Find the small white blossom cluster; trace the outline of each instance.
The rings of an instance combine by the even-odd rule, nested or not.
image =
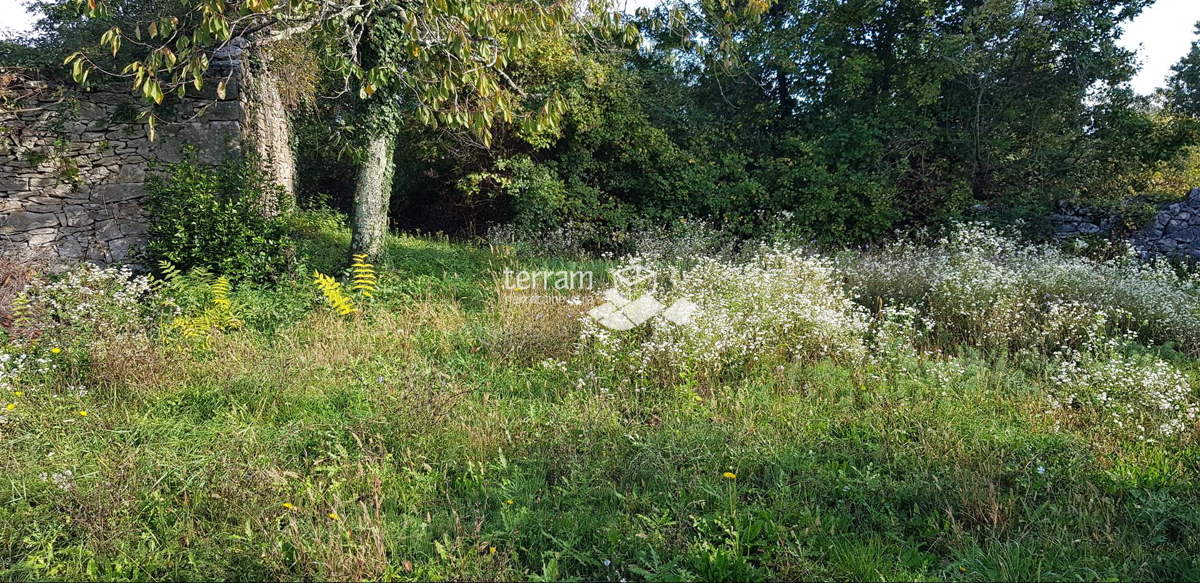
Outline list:
[[[868,339],[872,357],[878,359],[882,358],[891,359],[916,356],[919,354],[919,349],[936,327],[936,322],[931,318],[922,314],[920,309],[914,306],[895,305],[883,307],[871,322]]]
[[[83,262],[55,279],[36,279],[27,286],[23,293],[33,314],[39,318],[39,326],[50,326],[79,332],[98,331],[119,323],[145,322],[138,300],[151,291],[151,280],[145,276],[135,276],[127,269],[103,268]]]
[[[0,346],[0,393],[6,394],[17,390],[22,384],[22,380],[32,375],[44,375],[54,369],[55,365],[48,359],[24,351],[20,345],[14,344]]]
[[[829,261],[792,248],[775,246],[762,248],[747,261],[735,262],[706,257],[695,259],[693,267],[672,272],[670,289],[654,291],[656,297],[667,305],[684,298],[697,306],[693,319],[683,326],[657,315],[632,333],[608,331],[585,317],[580,344],[604,359],[629,362],[637,374],[662,369],[708,375],[726,368],[746,365],[767,358],[789,358],[835,356],[861,358],[865,353],[863,338],[868,326],[868,315],[846,295]],[[640,258],[631,258],[627,265],[641,264]]]
[[[636,249],[639,255],[647,258],[667,260],[682,258],[719,255],[730,246],[730,236],[703,219],[689,220],[681,218],[679,221],[670,223],[669,228],[659,223],[649,223],[631,231],[628,236],[627,243],[632,249]]]
[[[1014,351],[1033,346],[1049,353],[1063,345],[1078,346],[1100,313],[1107,314],[1104,324],[1115,331],[1135,326],[1143,337],[1158,343],[1173,342],[1190,351],[1200,351],[1200,277],[1177,273],[1168,263],[1144,264],[1131,254],[1104,262],[1072,255],[1053,246],[1023,244],[993,228],[978,224],[960,225],[951,235],[927,245],[917,242],[895,243],[877,251],[842,256],[838,269],[860,302],[873,306],[877,302],[922,306],[954,343],[965,343]]]
[[[1057,354],[1058,362],[1051,379],[1055,389],[1050,398],[1050,413],[1091,416],[1118,433],[1132,433],[1142,440],[1175,437],[1195,423],[1200,410],[1187,376],[1166,361],[1150,355],[1130,356],[1120,351],[1137,337],[1131,332],[1120,338],[1092,338],[1082,350],[1068,350]]]
[[[49,481],[66,493],[75,489],[75,485],[73,472],[68,469],[61,472],[56,472],[48,475],[45,473],[40,474],[39,478],[44,482]]]

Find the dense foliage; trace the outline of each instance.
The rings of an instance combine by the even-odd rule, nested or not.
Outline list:
[[[1041,217],[1053,202],[1066,198],[1113,205],[1137,195],[1178,196],[1196,173],[1196,50],[1176,66],[1174,76],[1160,96],[1134,96],[1127,83],[1138,69],[1134,53],[1120,47],[1121,28],[1154,0],[1088,0],[1038,3],[968,0],[781,0],[769,3],[668,2],[635,18],[642,42],[630,43],[632,30],[599,3],[587,8],[500,2],[404,4],[222,1],[108,0],[92,5],[71,0],[44,0],[38,51],[7,44],[9,61],[72,57],[75,76],[130,67],[139,90],[155,101],[201,78],[212,51],[242,33],[253,34],[283,64],[288,52],[307,65],[303,91],[286,97],[295,107],[303,202],[332,205],[378,227],[379,195],[360,213],[352,202],[368,194],[355,190],[392,176],[378,157],[392,150],[396,166],[389,222],[396,227],[475,235],[501,222],[530,234],[573,228],[594,248],[611,248],[640,224],[704,219],[742,237],[780,231],[837,243],[871,240],[906,227],[934,224],[981,212],[995,219]],[[379,138],[394,142],[391,148],[366,147]]]
[[[147,180],[147,195],[142,203],[150,216],[145,256],[152,266],[164,260],[179,269],[204,268],[215,273],[257,280],[275,278],[287,269],[291,245],[283,224],[265,213],[261,203],[267,200],[279,200],[278,187],[269,183],[260,171],[252,158],[229,159],[214,171],[197,163],[190,154],[180,162],[166,165],[161,174],[152,174]]]
[[[568,112],[555,140],[500,131],[491,149],[474,148],[460,137],[415,126],[400,137],[394,220],[402,226],[472,232],[488,221],[515,222],[517,228],[543,232],[569,225],[584,228],[597,246],[609,243],[636,222],[705,218],[746,236],[781,227],[807,237],[840,242],[868,240],[905,226],[939,224],[982,207],[998,218],[1041,215],[1059,198],[1110,204],[1138,194],[1183,194],[1183,147],[1195,142],[1196,121],[1182,106],[1165,110],[1149,97],[1134,96],[1127,84],[1137,69],[1133,54],[1117,45],[1122,25],[1149,4],[1144,0],[1096,0],[1068,3],[873,1],[784,0],[756,19],[720,14],[709,4],[679,6],[639,21],[650,41],[635,51],[602,45],[579,59],[559,59],[552,44],[526,50],[512,75],[532,90],[564,94]],[[718,49],[688,41],[716,34],[714,22],[733,30],[737,42]],[[1175,83],[1187,83],[1186,59]]]

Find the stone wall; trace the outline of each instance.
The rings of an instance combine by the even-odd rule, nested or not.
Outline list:
[[[199,163],[218,164],[244,138],[245,108],[237,82],[232,82],[222,98],[218,98],[213,88],[173,102],[164,114],[170,123],[158,123],[154,142],[149,141],[146,123],[135,119],[140,104],[128,93],[109,91],[81,92],[0,73],[0,89],[10,99],[0,103],[0,249],[6,256],[57,263],[86,260],[108,263],[129,260],[142,243],[147,221],[141,206],[147,173],[155,162],[179,162],[186,146],[194,147]]]
[[[1158,210],[1151,222],[1130,237],[1129,241],[1142,259],[1175,258],[1200,261],[1200,188],[1192,188],[1186,200],[1168,205]],[[1121,224],[1120,218],[1115,214],[1095,208],[1064,203],[1049,217],[1056,237],[1063,238],[1081,235],[1112,235],[1114,227]]]
[[[1185,201],[1174,203],[1159,211],[1150,224],[1140,231],[1131,241],[1144,260],[1162,257],[1177,257],[1200,261],[1200,188],[1193,188]]]
[[[1050,215],[1049,219],[1056,235],[1061,238],[1079,235],[1087,235],[1108,234],[1112,229],[1113,225],[1118,222],[1118,218],[1110,213],[1104,212],[1091,207],[1076,205],[1065,201],[1058,205],[1055,213]]]

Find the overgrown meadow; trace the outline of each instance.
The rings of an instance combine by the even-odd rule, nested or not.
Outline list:
[[[169,580],[897,580],[1200,580],[1200,394],[1200,278],[1175,265],[1142,265],[1120,253],[1090,259],[1085,250],[1025,245],[980,224],[874,249],[818,252],[785,242],[727,245],[719,237],[641,241],[630,257],[549,256],[514,242],[451,243],[438,238],[391,237],[384,259],[343,270],[349,234],[336,217],[299,213],[289,219],[298,245],[290,276],[265,284],[161,265],[153,277],[85,266],[55,276],[25,273],[10,264],[6,298],[12,314],[0,351],[0,579]],[[701,308],[685,326],[658,317],[630,331],[608,330],[586,315],[609,283],[600,275],[592,292],[510,288],[499,275],[506,269],[605,270],[638,263],[658,273],[640,289],[666,303],[685,297]]]

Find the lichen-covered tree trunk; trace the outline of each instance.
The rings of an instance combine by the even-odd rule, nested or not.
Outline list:
[[[394,169],[393,154],[396,134],[389,132],[384,132],[370,140],[366,158],[359,172],[359,178],[355,193],[352,226],[351,255],[365,253],[373,259],[381,255],[384,249],[388,223],[387,217]]]
[[[281,98],[279,85],[282,81],[276,72],[264,66],[257,76],[256,98],[258,102],[252,112],[252,126],[256,135],[256,147],[260,161],[264,165],[268,175],[282,190],[278,193],[281,198],[272,202],[268,207],[269,214],[274,215],[294,207],[295,203],[295,161],[291,143],[291,126],[287,111]]]
[[[280,190],[271,192],[271,198],[261,201],[263,212],[268,216],[274,216],[295,207],[295,159],[291,143],[292,130],[287,109],[281,97],[280,84],[285,82],[264,57],[262,62],[241,65],[239,84],[245,88],[240,95],[242,106],[247,115],[242,127],[244,140],[250,145],[261,170]]]

